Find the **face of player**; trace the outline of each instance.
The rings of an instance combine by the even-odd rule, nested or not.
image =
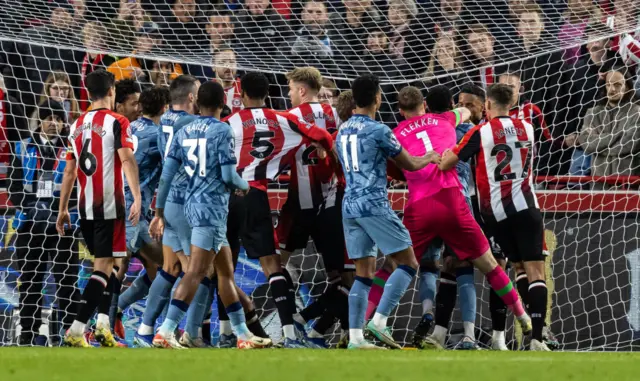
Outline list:
[[[312,1],[307,3],[302,13],[302,20],[305,25],[310,32],[314,33],[318,33],[323,32],[328,21],[328,14],[324,3],[317,1]]]
[[[231,50],[227,50],[218,53],[215,58],[214,65],[215,65],[216,77],[220,80],[224,82],[232,82],[235,80],[237,71],[237,66],[235,54]]]
[[[231,38],[233,34],[233,26],[231,20],[229,16],[221,16],[215,15],[210,18],[210,22],[207,28],[209,34],[212,39],[216,40],[223,41],[227,40]]]
[[[514,75],[500,75],[498,81],[499,83],[507,85],[512,88],[513,92],[512,102],[511,107],[512,107],[518,104],[519,95],[521,87],[521,79]]]
[[[126,98],[125,102],[117,104],[116,108],[116,112],[124,116],[131,122],[139,118],[141,114],[141,110],[139,100],[140,93],[135,93],[130,95]]]
[[[68,99],[70,95],[71,91],[71,87],[67,82],[58,80],[52,84],[49,88],[49,97],[54,100],[61,103]]]
[[[50,116],[42,121],[42,132],[49,137],[52,138],[59,136],[59,135],[62,130],[63,126],[63,121],[56,116]]]
[[[525,41],[536,42],[540,39],[541,34],[543,30],[543,24],[539,14],[534,12],[527,13],[521,13],[518,25],[518,32]]]
[[[307,93],[307,89],[304,85],[293,81],[289,81],[289,90],[288,94],[291,101],[293,107],[296,107],[303,103],[302,101],[304,97]]]
[[[408,14],[403,8],[390,6],[388,12],[388,19],[390,24],[396,26],[400,26],[404,24],[408,21]]]
[[[484,108],[484,104],[481,99],[476,96],[472,94],[464,93],[459,93],[459,107],[465,107],[470,110],[471,114],[470,120],[475,124],[477,124],[482,120]]]
[[[332,90],[325,87],[322,87],[319,93],[318,94],[318,99],[320,103],[333,105],[333,103],[334,99]]]
[[[270,0],[246,0],[245,5],[249,11],[252,15],[259,16],[263,14],[269,6]]]
[[[491,36],[484,33],[470,33],[468,37],[468,43],[473,54],[477,57],[486,60],[490,60],[493,56],[494,51],[493,48],[493,40]]]
[[[624,96],[627,90],[625,83],[625,78],[623,74],[617,71],[612,71],[607,74],[606,79],[606,87],[608,102],[611,104],[615,104],[619,103]]]
[[[372,53],[384,53],[387,49],[388,45],[388,41],[386,35],[382,31],[378,31],[369,34],[367,40],[367,46],[368,50]]]
[[[190,18],[195,16],[196,12],[196,4],[195,0],[177,0],[173,8],[173,11],[177,19],[182,22],[188,22]]]

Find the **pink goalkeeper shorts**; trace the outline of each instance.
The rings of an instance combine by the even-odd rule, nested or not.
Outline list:
[[[480,227],[475,220],[461,191],[457,186],[452,188],[444,188],[434,195],[426,197],[413,203],[406,207],[403,221],[410,234],[416,256],[418,260],[425,254],[432,240],[439,236],[460,260],[472,260],[479,257],[489,250],[489,244]]]

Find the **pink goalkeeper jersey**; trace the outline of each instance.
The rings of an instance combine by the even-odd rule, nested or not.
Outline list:
[[[448,149],[453,149],[456,144],[456,134],[455,127],[460,123],[458,111],[451,111],[440,114],[427,114],[411,118],[400,123],[394,131],[395,135],[405,149],[413,156],[422,156],[432,149],[441,154]],[[421,170],[415,172],[403,171],[404,175],[407,180],[409,191],[408,205],[419,200],[437,193],[442,188],[461,187],[456,170],[440,171],[435,164],[430,164]]]

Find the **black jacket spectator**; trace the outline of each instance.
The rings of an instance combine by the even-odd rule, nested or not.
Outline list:
[[[78,274],[78,255],[73,249],[74,241],[72,229],[64,238],[56,234],[55,224],[58,207],[57,189],[60,185],[65,162],[66,143],[61,135],[66,134],[63,128],[66,115],[61,105],[50,100],[39,107],[40,126],[31,137],[15,144],[15,152],[10,169],[9,200],[17,210],[14,223],[17,233],[15,248],[21,273],[20,302],[20,318],[22,329],[20,339],[20,345],[33,345],[41,323],[42,290],[44,286],[44,277],[47,271],[47,263],[52,263],[52,271],[57,283],[56,302],[57,310],[52,319],[58,326],[58,332],[52,332],[52,337],[56,337],[70,326],[75,316],[73,309],[79,295],[75,286]]]
[[[254,14],[249,11],[243,11],[239,12],[235,25],[235,34],[238,40],[238,47],[237,52],[252,64],[254,67],[262,69],[273,69],[273,64],[281,65],[287,62],[282,60],[282,56],[286,58],[289,52],[288,48],[292,35],[292,31],[284,18],[269,6],[262,14]]]
[[[330,28],[329,35],[334,47],[334,59],[339,68],[349,75],[358,69],[353,66],[358,64],[360,58],[366,51],[366,38],[368,31],[378,26],[381,21],[381,17],[375,10],[369,9],[357,14],[351,12],[349,17],[347,14],[348,10],[343,14],[334,13],[330,17]]]
[[[198,57],[197,53],[207,49],[208,41],[205,31],[202,26],[206,24],[206,19],[200,15],[195,0],[176,0],[174,4],[170,7],[161,8],[156,20],[164,39],[168,55],[177,54],[186,57]]]

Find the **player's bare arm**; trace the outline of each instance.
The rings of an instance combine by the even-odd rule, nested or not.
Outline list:
[[[446,150],[443,154],[440,162],[438,166],[439,170],[445,171],[449,170],[455,167],[459,160],[458,156],[450,150]]]
[[[457,112],[460,118],[460,123],[462,123],[468,121],[471,117],[471,112],[468,108],[464,107],[458,107],[452,111]]]
[[[141,211],[141,196],[139,178],[137,162],[132,149],[127,147],[124,147],[117,150],[122,166],[130,190],[134,198],[134,201],[131,207],[129,216],[128,218],[134,226],[138,223]]]
[[[417,171],[422,169],[431,163],[438,164],[440,161],[440,156],[437,152],[433,151],[429,151],[423,156],[418,157],[416,156],[412,156],[403,148],[400,154],[391,159],[399,168],[412,172]]]
[[[64,235],[64,228],[65,224],[70,225],[70,216],[68,210],[69,201],[77,175],[76,168],[76,159],[68,159],[66,162],[66,166],[64,171],[60,195],[60,201],[59,212],[56,224],[56,229],[60,235]]]

